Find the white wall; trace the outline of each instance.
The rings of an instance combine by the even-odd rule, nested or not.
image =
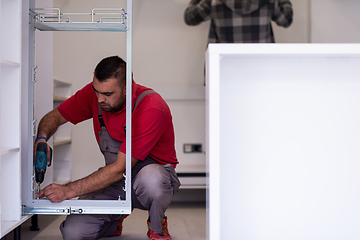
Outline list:
[[[356,0],[313,0],[311,3],[311,39],[313,43],[356,43],[360,42],[360,17],[359,13],[360,5],[360,1]]]
[[[134,4],[133,31],[133,69],[135,81],[146,86],[153,87],[156,91],[156,86],[171,87],[173,92],[178,87],[188,87],[193,86],[202,87],[204,82],[204,55],[206,48],[208,29],[208,22],[196,28],[187,27],[183,21],[183,12],[187,4],[185,0],[154,0],[150,1],[136,0]],[[126,34],[122,33],[74,32],[54,32],[54,75],[73,84],[73,93],[92,80],[93,69],[102,58],[112,55],[117,55],[126,58],[125,52]],[[205,127],[202,123],[205,121],[204,100],[184,103],[192,107],[187,111],[177,100],[168,102],[173,112],[179,161],[184,165],[188,162],[205,163],[204,154],[182,155],[182,142],[191,143],[205,143]],[[103,164],[103,158],[95,141],[91,120],[73,127],[73,179],[85,176]],[[62,8],[62,12],[90,12],[93,7],[126,7],[126,0],[121,1],[72,1],[55,1],[54,5]],[[195,134],[188,135],[189,131]],[[190,115],[194,119],[188,119]]]
[[[205,54],[209,25],[209,21],[194,27],[188,27],[183,20],[183,13],[190,0],[133,0],[133,69],[135,81],[146,86],[153,87],[156,91],[158,86],[168,87],[174,91],[179,87],[203,87],[204,81],[204,68]],[[92,80],[93,69],[102,58],[112,55],[118,55],[125,58],[126,54],[125,50],[126,34],[122,33],[98,32],[54,32],[54,75],[73,84],[73,93]],[[172,100],[168,102],[173,114],[176,136],[176,144],[177,154],[181,164],[178,166],[178,170],[191,164],[198,165],[205,164],[205,154],[184,154],[182,148],[184,143],[200,143],[205,145],[205,100],[185,101]],[[103,164],[103,159],[95,140],[91,120],[84,123],[79,124],[73,128],[73,162],[72,175],[74,179],[87,175]],[[308,0],[293,0],[295,15],[293,25],[287,29],[274,27],[277,42],[307,42],[309,38],[308,30]],[[54,6],[62,8],[62,12],[90,12],[93,7],[126,7],[126,0],[105,0],[101,1],[89,0],[66,1],[62,0],[54,0]]]
[[[273,24],[275,39],[275,43],[309,43],[310,41],[310,0],[291,0],[292,5],[294,11],[293,22],[290,27],[286,28],[276,26],[276,24]]]

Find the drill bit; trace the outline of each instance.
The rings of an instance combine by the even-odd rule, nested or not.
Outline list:
[[[38,195],[40,191],[40,183],[38,183],[37,186],[36,191],[36,195]],[[37,198],[39,198],[38,196]]]

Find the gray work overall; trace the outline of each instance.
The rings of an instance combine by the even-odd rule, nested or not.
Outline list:
[[[178,190],[180,183],[174,169],[171,164],[162,165],[155,162],[149,156],[143,161],[139,160],[136,165],[132,168],[132,208],[136,208],[144,210],[148,210],[151,222],[151,228],[156,232],[161,232],[162,228],[161,224],[164,214],[170,203],[173,195]],[[96,215],[70,215],[61,223],[60,228],[62,235],[65,240],[79,239],[88,240],[97,239],[112,235],[115,231],[121,216],[117,214],[98,214]],[[99,133],[99,147],[105,158],[106,165],[114,163],[122,143],[111,137],[102,121],[102,111],[99,105],[99,118],[101,125],[101,130]],[[123,178],[107,187],[98,191],[81,196],[79,199],[108,200],[117,200],[118,198],[125,199],[125,193],[123,189],[125,182]],[[142,93],[136,101],[133,111],[142,98],[146,95],[155,92],[150,90]],[[144,222],[138,224],[146,224],[145,219]]]

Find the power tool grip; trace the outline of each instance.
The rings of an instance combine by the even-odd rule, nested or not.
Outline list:
[[[52,162],[52,149],[50,146],[50,161],[48,167],[50,167]]]
[[[39,142],[36,149],[36,154],[35,167],[38,169],[46,169],[47,161],[47,153],[48,147],[47,143],[43,142]],[[48,166],[50,167],[51,166],[52,158],[52,149],[50,146],[50,162]]]

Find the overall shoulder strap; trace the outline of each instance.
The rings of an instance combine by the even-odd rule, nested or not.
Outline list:
[[[149,94],[153,93],[157,93],[153,90],[147,90],[143,92],[142,92],[138,97],[135,102],[135,104],[132,110],[133,113],[135,109],[138,104],[142,99],[144,97]]]
[[[99,113],[98,118],[100,123],[100,127],[102,128],[106,126],[105,125],[102,115],[102,110],[100,102],[98,106],[99,110]]]

